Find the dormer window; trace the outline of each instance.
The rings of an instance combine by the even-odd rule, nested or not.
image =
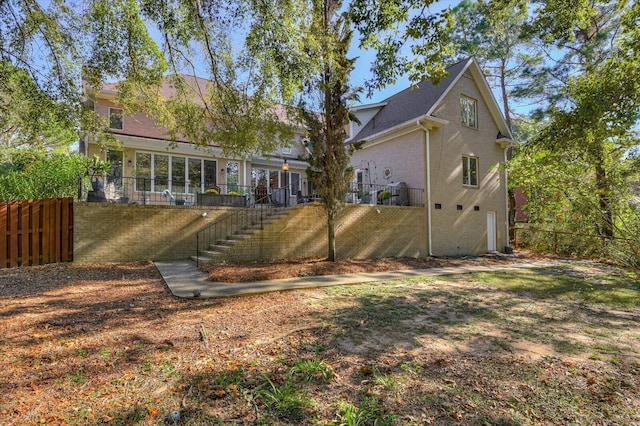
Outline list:
[[[123,130],[123,113],[122,109],[114,108],[109,108],[109,127],[112,129]]]
[[[463,125],[473,128],[477,128],[477,101],[469,97],[462,95],[461,98],[461,120]]]

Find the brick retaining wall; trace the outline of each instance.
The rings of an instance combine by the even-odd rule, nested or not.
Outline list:
[[[74,261],[79,262],[116,262],[140,260],[170,260],[185,259],[195,254],[196,247],[195,240],[196,232],[233,209],[219,209],[173,206],[161,206],[111,203],[76,203],[74,213]],[[207,211],[206,218],[201,215]]]
[[[195,238],[196,232],[234,209],[169,206],[156,206],[86,203],[77,203],[75,207],[74,258],[76,262],[116,262],[136,260],[170,260],[185,259],[195,254]],[[424,227],[425,219],[424,208],[414,207],[347,205],[340,216],[337,228],[337,253],[339,257],[362,258],[373,258],[389,256],[404,256],[419,257],[427,255]],[[302,205],[294,209],[286,216],[258,231],[250,238],[238,244],[226,253],[226,260],[263,260],[292,257],[327,256],[326,217],[322,206]],[[202,212],[207,212],[207,217],[202,217]]]

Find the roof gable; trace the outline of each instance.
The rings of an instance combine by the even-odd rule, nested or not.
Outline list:
[[[501,132],[511,139],[511,134],[494,97],[477,63],[472,57],[459,62],[448,68],[449,75],[436,86],[428,81],[423,81],[392,96],[382,102],[387,104],[353,137],[351,141],[360,141],[370,138],[394,128],[412,124],[423,117],[431,115],[437,107],[465,72],[470,71],[480,90],[493,118]]]

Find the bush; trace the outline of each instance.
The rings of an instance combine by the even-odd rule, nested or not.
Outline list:
[[[3,152],[0,161],[0,200],[16,200],[50,198],[69,197],[77,198],[78,192],[78,175],[85,175],[87,168],[87,158],[78,154],[70,154],[51,152],[40,149],[10,149]]]
[[[379,193],[378,198],[381,200],[385,200],[390,199],[392,195],[390,191],[386,190],[384,190]]]

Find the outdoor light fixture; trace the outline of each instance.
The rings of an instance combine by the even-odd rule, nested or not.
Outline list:
[[[289,190],[288,186],[287,185],[287,173],[289,169],[289,166],[287,162],[287,161],[286,157],[282,166],[282,169],[284,173],[284,202],[285,207],[288,207],[288,202],[287,198]]]
[[[129,167],[130,166],[132,165],[132,161],[130,158],[127,163]]]

